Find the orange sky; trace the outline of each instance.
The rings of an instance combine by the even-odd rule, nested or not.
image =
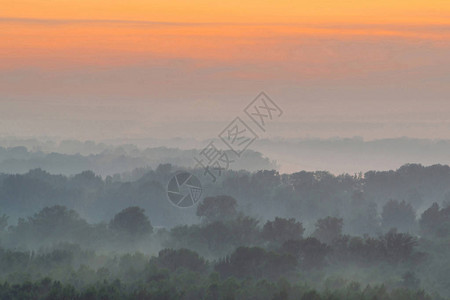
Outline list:
[[[34,134],[66,128],[56,134],[76,136],[81,130],[75,130],[80,115],[90,119],[92,124],[83,129],[87,137],[92,132],[104,137],[107,126],[99,124],[99,113],[89,115],[85,105],[119,105],[125,101],[140,102],[129,111],[128,118],[144,113],[128,128],[120,123],[125,110],[118,107],[114,120],[119,122],[121,133],[150,134],[146,129],[171,118],[182,102],[184,121],[228,119],[236,111],[219,101],[225,99],[238,105],[263,89],[276,98],[283,98],[293,115],[287,114],[286,121],[329,119],[337,120],[396,119],[405,111],[404,104],[411,108],[408,114],[416,116],[426,109],[430,120],[435,120],[434,111],[442,113],[450,110],[447,98],[450,92],[450,0],[365,1],[292,1],[234,0],[228,1],[180,0],[164,1],[124,0],[12,0],[0,4],[0,129],[0,134]],[[406,128],[397,135],[419,132]],[[329,136],[325,128],[323,133],[314,132],[305,134]],[[348,135],[366,135],[356,129]],[[190,108],[201,104],[206,106],[198,111]],[[61,124],[70,118],[74,120],[70,126]],[[41,103],[32,109],[25,103]],[[104,121],[113,117],[105,112]],[[54,108],[55,101],[63,106]],[[344,131],[332,135],[347,135]],[[385,131],[380,130],[377,136],[382,136]],[[427,96],[427,104],[420,101]],[[217,111],[228,111],[219,116]],[[441,132],[449,132],[446,126]],[[339,92],[333,90],[338,85]]]
[[[302,22],[358,22],[395,23],[399,22],[414,23],[423,22],[436,23],[448,23],[450,14],[450,3],[446,0],[380,0],[376,1],[368,0],[337,1],[331,0],[299,1],[279,0],[275,1],[253,0],[231,0],[227,1],[183,0],[162,1],[142,0],[44,0],[15,0],[2,2],[1,16],[9,18],[79,19],[109,19],[177,22]]]
[[[450,2],[446,0],[370,1],[331,1],[327,0],[309,1],[255,1],[215,1],[193,0],[155,1],[133,0],[129,1],[83,0],[15,0],[2,3],[0,13],[0,68],[7,69],[28,66],[52,68],[86,65],[111,65],[133,64],[150,59],[154,60],[159,58],[202,59],[204,64],[209,60],[231,61],[238,62],[282,60],[291,55],[294,50],[289,44],[294,40],[330,37],[345,40],[367,38],[396,38],[421,40],[448,41],[450,34]],[[319,60],[313,53],[302,53],[303,60]]]
[[[337,39],[343,43],[384,40],[389,41],[401,40],[406,43],[415,43],[419,41],[425,41],[439,47],[450,40],[450,26],[430,24],[425,25],[359,24],[320,25],[316,24],[198,24],[171,23],[119,22],[108,21],[104,22],[83,21],[57,22],[16,19],[8,19],[0,22],[0,36],[2,40],[0,47],[0,69],[10,69],[26,67],[37,67],[45,69],[89,66],[115,66],[135,64],[151,60],[155,63],[162,59],[192,59],[203,65],[220,62],[238,63],[243,62],[250,63],[284,61],[318,61],[317,72],[322,72],[320,63],[329,59],[338,60],[346,53],[338,53],[309,51],[307,45],[323,40]]]

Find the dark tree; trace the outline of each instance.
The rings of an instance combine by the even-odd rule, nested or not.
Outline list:
[[[319,219],[315,224],[316,228],[313,234],[314,237],[325,243],[330,244],[336,239],[340,237],[342,233],[343,222],[342,218],[331,217],[327,217],[323,219]]]
[[[439,237],[446,237],[450,235],[450,207],[447,207],[441,210],[437,203],[433,203],[431,207],[426,210],[421,216],[421,218],[419,222],[421,231],[423,234],[428,235],[430,234]]]
[[[396,228],[400,231],[405,232],[409,232],[414,231],[416,223],[416,215],[414,210],[411,205],[406,203],[405,201],[399,202],[395,200],[389,200],[383,207],[382,216],[382,225],[386,230]]]
[[[227,250],[228,247],[233,244],[234,238],[231,229],[222,222],[220,220],[215,222],[209,223],[200,229],[199,234],[204,242],[206,242],[209,251],[218,252],[220,253]]]
[[[196,214],[200,217],[204,218],[207,222],[220,221],[232,219],[236,217],[237,213],[236,209],[237,203],[235,199],[229,196],[221,195],[222,196],[211,197],[207,197],[198,205]]]
[[[388,232],[388,233],[384,235],[383,240],[385,248],[386,254],[386,258],[390,261],[395,263],[403,261],[407,261],[412,256],[414,248],[417,244],[417,240],[412,236],[408,234],[404,233],[399,233],[394,229]]]
[[[440,225],[440,208],[439,206],[435,201],[428,209],[424,211],[419,222],[422,232],[426,234],[430,233],[435,234]]]
[[[137,207],[129,207],[116,214],[110,222],[109,227],[113,230],[131,235],[132,236],[138,236],[151,233],[153,230],[152,226],[148,218],[144,213],[144,209]]]
[[[43,208],[40,212],[27,219],[27,220],[20,218],[16,227],[13,228],[14,237],[16,237],[30,241],[34,241],[39,244],[54,239],[58,239],[61,241],[66,241],[81,240],[85,238],[84,233],[89,230],[89,226],[87,222],[79,216],[77,212],[69,209],[64,206],[57,205],[55,206]]]
[[[311,237],[301,240],[292,240],[286,241],[281,248],[281,252],[289,254],[297,258],[300,263],[301,267],[305,269],[320,268],[324,266],[326,257],[330,252],[330,247],[323,243],[321,243],[318,239]]]
[[[231,224],[232,234],[235,240],[238,245],[248,245],[246,246],[255,245],[259,240],[260,236],[259,221],[249,216],[239,215]]]
[[[265,240],[277,242],[282,243],[288,240],[292,240],[301,239],[304,232],[304,229],[301,223],[292,218],[288,219],[276,217],[274,221],[267,221],[263,228],[262,232],[262,236]]]
[[[187,249],[180,249],[176,250],[172,249],[165,249],[160,251],[157,259],[156,260],[157,265],[161,267],[169,269],[170,271],[174,271],[179,268],[184,268],[193,271],[201,272],[206,270],[207,266],[206,261],[195,252]]]

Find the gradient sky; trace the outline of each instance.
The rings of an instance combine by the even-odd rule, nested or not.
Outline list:
[[[159,1],[15,0],[2,2],[0,13],[0,136],[56,136],[66,138],[95,139],[109,138],[190,137],[201,139],[216,135],[261,91],[265,91],[283,108],[285,114],[264,137],[310,137],[361,136],[367,139],[402,136],[440,138],[450,138],[450,4],[449,0],[367,1],[200,1]]]

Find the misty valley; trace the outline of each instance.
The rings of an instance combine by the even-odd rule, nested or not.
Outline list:
[[[177,166],[169,163],[103,176],[89,170],[80,172],[74,167],[63,175],[36,168],[23,173],[0,173],[0,299],[249,299],[261,300],[288,299],[314,300],[329,299],[450,299],[450,167],[445,165],[424,166],[417,164],[406,164],[396,170],[334,175],[326,171],[302,171],[286,174],[270,169],[271,161],[251,152],[246,164],[257,164],[254,171],[226,169],[214,183],[206,177],[203,169]],[[167,184],[178,170],[189,172],[201,180],[202,196],[196,204],[186,208],[175,207],[167,198]],[[38,155],[18,147],[1,149],[0,154],[8,157],[3,163],[22,165],[25,158]],[[123,168],[115,159],[109,166],[111,170]],[[258,170],[258,165],[265,164],[269,169]],[[124,156],[121,161],[131,161]]]

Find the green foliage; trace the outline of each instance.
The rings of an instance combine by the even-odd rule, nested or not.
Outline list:
[[[397,229],[404,232],[415,232],[415,224],[416,214],[411,204],[407,203],[404,201],[399,202],[394,200],[390,200],[383,206],[383,210],[381,215],[382,219],[382,226],[386,229],[396,228]]]
[[[275,242],[282,243],[288,240],[293,240],[302,238],[304,231],[304,229],[301,223],[292,218],[287,219],[276,217],[274,221],[267,221],[263,228],[262,233],[262,237],[267,240]]]
[[[193,271],[198,272],[202,272],[206,270],[207,266],[206,261],[195,252],[187,249],[180,249],[176,250],[172,249],[165,249],[160,251],[158,257],[154,261],[159,267],[166,268],[170,270],[170,271],[174,271],[180,268],[184,268]]]
[[[113,230],[127,234],[131,236],[139,236],[151,233],[153,229],[148,218],[144,213],[144,209],[137,207],[129,207],[116,214],[110,222],[109,227]]]
[[[208,222],[228,220],[237,217],[237,209],[236,211],[237,202],[234,198],[226,195],[220,195],[222,196],[210,197],[206,197],[197,207],[197,216],[202,217]]]
[[[420,222],[419,222],[422,233],[428,235],[433,235],[437,237],[450,237],[450,206],[445,208],[441,209],[437,203],[433,203],[421,216]]]
[[[316,228],[313,234],[314,237],[325,243],[330,244],[336,239],[340,237],[342,233],[343,222],[343,218],[337,218],[328,216],[328,217],[319,220],[315,223]]]
[[[11,236],[13,241],[19,245],[24,239],[30,243],[45,244],[49,244],[54,240],[74,241],[83,239],[84,235],[89,228],[89,224],[78,215],[78,213],[63,206],[57,205],[50,207],[44,207],[41,211],[26,219],[19,219],[17,226],[13,227]]]
[[[290,240],[285,242],[282,246],[281,251],[289,254],[297,258],[300,264],[304,269],[321,268],[325,265],[326,261],[326,256],[330,253],[331,249],[329,246],[312,237],[310,237],[303,240]]]
[[[116,177],[103,180],[90,171],[71,177],[55,176],[38,169],[22,175],[0,175],[0,204],[12,210],[31,209],[30,213],[24,211],[16,226],[12,221],[8,229],[7,215],[0,216],[0,299],[253,299],[257,300],[286,299],[441,299],[435,292],[450,296],[448,245],[450,207],[442,208],[436,203],[448,198],[449,168],[442,166],[423,167],[416,165],[408,165],[391,172],[368,172],[364,176],[334,175],[327,172],[303,172],[279,175],[276,171],[240,172],[231,171],[224,174],[223,184],[211,187],[210,195],[231,195],[204,198],[196,210],[178,210],[172,207],[164,197],[164,183],[170,178],[172,166],[162,165],[157,170],[126,175],[132,181],[126,182]],[[422,215],[419,222],[421,237],[415,235],[414,202],[432,205]],[[73,208],[81,209],[84,218],[91,210],[100,223],[87,223]],[[152,224],[167,225],[153,232]],[[421,290],[434,291],[431,296]],[[388,199],[406,199],[402,201],[388,201]],[[383,207],[381,214],[376,207]]]

